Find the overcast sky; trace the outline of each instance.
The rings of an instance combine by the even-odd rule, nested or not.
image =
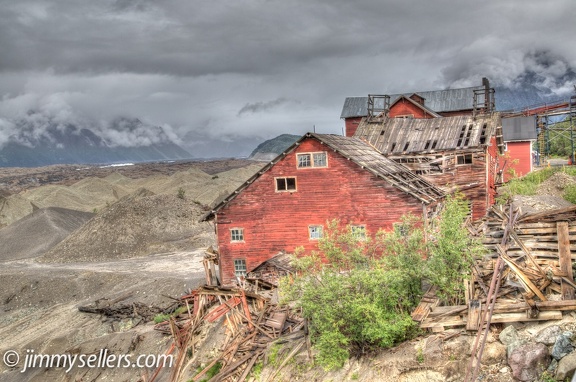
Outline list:
[[[373,0],[355,1],[271,0],[0,0],[0,146],[16,128],[15,121],[32,116],[41,130],[43,117],[54,121],[95,121],[102,126],[118,117],[134,117],[151,124],[162,126],[172,138],[198,156],[246,156],[259,142],[283,133],[302,134],[315,128],[318,133],[341,133],[344,123],[339,118],[345,97],[480,85],[481,78],[486,75],[495,86],[514,86],[529,73],[536,73],[539,84],[561,94],[569,94],[574,87],[564,79],[573,78],[576,65],[576,3],[572,0],[403,1]],[[131,137],[116,133],[107,137],[121,143]]]

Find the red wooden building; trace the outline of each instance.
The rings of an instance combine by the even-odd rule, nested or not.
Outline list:
[[[534,116],[517,116],[508,118],[502,118],[502,131],[505,144],[504,151],[504,155],[500,157],[500,167],[503,171],[504,181],[506,182],[514,177],[520,177],[525,175],[533,170],[533,156],[532,143],[537,140],[536,119]]]
[[[389,104],[383,107],[387,112],[389,117],[396,117],[421,119],[474,114],[479,105],[485,104],[481,107],[494,108],[489,104],[494,102],[494,90],[490,88],[489,81],[484,77],[481,86],[420,92],[414,93],[394,94],[387,96]],[[366,97],[349,97],[345,99],[341,115],[345,122],[346,136],[353,136],[362,118],[369,116],[370,112],[370,96]]]
[[[360,232],[376,233],[380,228],[390,230],[401,216],[409,212],[421,216],[432,210],[445,195],[443,191],[402,165],[387,158],[368,144],[358,138],[308,133],[265,167],[207,214],[202,220],[213,220],[218,243],[220,283],[229,284],[280,252],[292,252],[301,245],[308,250],[315,249],[327,221],[337,218],[343,223],[353,225]]]

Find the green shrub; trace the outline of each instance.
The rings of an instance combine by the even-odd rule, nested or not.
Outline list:
[[[372,238],[367,232],[365,238],[358,236],[351,227],[341,227],[337,219],[329,222],[318,245],[319,251],[297,258],[293,263],[299,271],[298,277],[282,279],[280,289],[284,302],[291,302],[302,309],[302,313],[308,320],[314,346],[319,351],[315,361],[327,370],[340,368],[351,355],[360,354],[378,348],[386,348],[415,337],[420,331],[409,315],[422,297],[422,281],[426,279],[438,288],[438,295],[447,302],[459,302],[463,297],[463,281],[469,274],[473,257],[479,254],[482,247],[480,243],[470,239],[463,224],[469,213],[468,203],[460,195],[448,198],[437,222],[432,222],[434,240],[426,242],[421,221],[409,214],[390,232],[379,231]],[[303,250],[298,248],[297,255],[302,254]]]
[[[422,231],[415,227],[407,237],[395,232],[379,232],[373,240],[367,234],[365,239],[355,234],[351,227],[340,227],[337,221],[328,222],[324,237],[319,242],[319,247],[328,263],[323,264],[318,253],[298,259],[296,263],[303,274],[292,282],[288,279],[283,279],[281,289],[285,301],[293,301],[302,309],[304,316],[309,319],[314,346],[318,350],[317,363],[328,370],[340,368],[352,354],[358,354],[377,348],[386,348],[413,337],[418,333],[417,325],[411,319],[410,312],[417,304],[421,295],[422,268],[418,264],[422,262],[421,254],[424,247]],[[378,256],[379,253],[394,253],[394,256]]]
[[[426,263],[426,269],[427,277],[432,284],[438,287],[437,295],[445,302],[456,306],[464,297],[464,279],[469,277],[474,256],[479,256],[485,249],[479,241],[471,239],[463,224],[470,212],[468,204],[461,193],[447,198],[444,208],[441,213],[437,225],[436,240],[429,245],[429,257]]]
[[[569,202],[575,204],[576,204],[576,185],[568,185],[565,189],[564,191],[563,198]]]
[[[180,187],[177,192],[177,197],[181,199],[185,199],[185,190],[181,187]]]

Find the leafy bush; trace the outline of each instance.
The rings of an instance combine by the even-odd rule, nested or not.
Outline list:
[[[351,354],[363,353],[372,349],[390,347],[397,343],[414,337],[418,332],[417,326],[410,317],[410,312],[417,304],[421,295],[421,254],[424,244],[422,231],[416,227],[406,237],[397,232],[379,232],[374,240],[357,236],[351,227],[340,228],[337,221],[331,221],[318,245],[328,262],[323,264],[318,252],[294,261],[303,274],[292,280],[284,279],[281,288],[285,300],[296,302],[310,322],[310,328],[315,345],[319,352],[317,362],[327,370],[341,367]],[[377,256],[385,252],[394,256]]]
[[[463,224],[470,212],[468,204],[461,193],[456,195],[448,197],[437,224],[436,240],[429,245],[429,257],[426,263],[426,273],[431,284],[438,287],[437,295],[444,301],[452,305],[458,305],[464,297],[464,279],[469,277],[474,256],[480,255],[485,250],[480,242],[471,238]]]
[[[425,278],[438,287],[439,295],[448,301],[457,301],[463,297],[463,279],[469,274],[472,258],[481,246],[469,239],[463,223],[469,212],[467,203],[460,195],[448,199],[438,222],[434,223],[436,240],[427,243],[421,222],[413,216],[406,216],[392,232],[379,231],[372,238],[367,232],[365,238],[356,234],[351,226],[341,227],[336,219],[328,223],[318,246],[319,251],[297,258],[294,262],[300,276],[282,279],[280,289],[284,302],[292,302],[302,309],[303,315],[308,318],[314,346],[318,350],[317,363],[328,370],[340,368],[351,355],[363,353],[379,348],[386,348],[417,336],[419,328],[409,315],[422,297],[422,283]],[[296,254],[302,254],[302,248]]]

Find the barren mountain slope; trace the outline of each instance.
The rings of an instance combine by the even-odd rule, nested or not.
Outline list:
[[[16,221],[33,212],[37,207],[27,199],[17,194],[15,195],[11,195],[6,197],[0,196],[0,228],[8,225]]]
[[[38,255],[45,252],[64,239],[72,232],[81,226],[91,218],[94,214],[85,212],[54,207],[35,210],[35,212],[19,220],[13,224],[0,230],[0,260],[5,261],[36,257]]]
[[[210,236],[211,229],[207,223],[198,224],[198,220],[204,212],[200,206],[189,199],[179,198],[175,195],[154,195],[149,191],[143,189],[126,197],[99,213],[90,221],[39,259],[40,261],[51,262],[79,262],[129,258],[156,253],[175,251],[186,251],[211,244],[213,240]]]

